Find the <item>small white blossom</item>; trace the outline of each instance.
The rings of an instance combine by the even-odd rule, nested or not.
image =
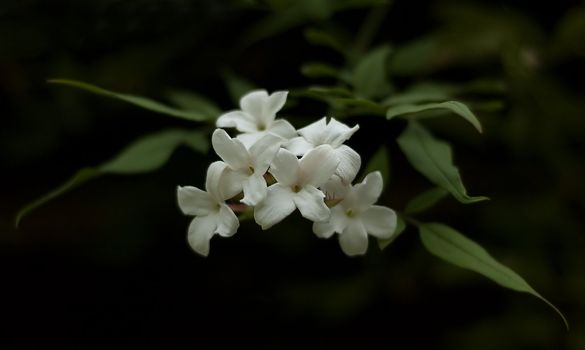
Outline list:
[[[239,226],[239,220],[229,206],[225,204],[225,200],[231,197],[229,189],[225,185],[224,176],[227,165],[223,162],[217,161],[210,165],[207,172],[206,183],[206,188],[207,192],[203,191],[196,187],[188,186],[177,188],[178,203],[180,208],[184,214],[196,216],[191,222],[188,229],[188,241],[192,249],[196,252],[204,256],[209,255],[210,241],[213,235],[217,233],[222,236],[227,237],[231,236],[236,233]]]
[[[378,199],[382,191],[383,185],[382,175],[378,170],[367,175],[362,183],[352,186],[348,188],[344,199],[331,209],[331,215],[329,220],[325,222],[314,222],[313,231],[320,238],[330,238],[335,232],[339,234],[339,243],[344,253],[350,256],[366,254],[368,244],[368,234],[383,239],[389,239],[395,231],[396,225],[396,213],[388,207],[373,205]]]
[[[263,90],[257,90],[244,95],[240,100],[240,110],[231,111],[219,116],[216,122],[217,127],[223,128],[230,127],[235,127],[241,134],[236,137],[248,148],[265,135],[270,134],[276,135],[283,140],[287,140],[297,135],[295,128],[288,121],[281,119],[275,120],[276,113],[285,105],[288,91],[278,91],[268,95],[267,91]]]
[[[278,137],[269,134],[265,135],[259,140],[248,150],[241,141],[232,138],[222,129],[216,129],[212,136],[212,144],[215,151],[228,166],[226,177],[227,186],[230,188],[229,193],[237,194],[243,190],[244,196],[241,202],[250,206],[254,206],[265,198],[267,191],[267,186],[264,176],[280,147],[280,141]]]
[[[285,149],[280,149],[271,166],[270,172],[278,182],[270,186],[265,200],[259,203],[256,207],[254,213],[255,220],[264,229],[268,229],[285,218],[297,208],[305,218],[316,222],[328,220],[330,213],[329,208],[325,205],[324,200],[325,195],[317,188],[326,182],[333,174],[339,163],[330,145],[322,145],[305,154],[300,160],[292,153]]]
[[[349,184],[355,177],[361,165],[361,159],[358,153],[348,146],[343,144],[347,140],[359,129],[359,124],[351,128],[333,118],[327,124],[326,117],[323,118],[305,127],[298,130],[298,132],[301,136],[290,139],[284,146],[297,156],[301,156],[310,150],[320,145],[327,144],[333,148],[340,161],[336,173],[345,183]]]

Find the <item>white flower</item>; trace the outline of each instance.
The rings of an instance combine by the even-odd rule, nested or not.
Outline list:
[[[395,231],[396,225],[396,213],[388,207],[373,205],[381,194],[383,183],[381,173],[377,171],[367,175],[362,183],[349,187],[344,199],[337,205],[331,208],[331,215],[328,222],[314,222],[313,227],[314,234],[322,238],[330,238],[334,232],[339,233],[339,243],[344,253],[350,256],[365,254],[368,246],[368,234],[383,239],[389,239]]]
[[[204,256],[209,255],[210,241],[213,235],[217,233],[222,236],[227,237],[232,236],[237,230],[239,226],[239,220],[231,209],[225,204],[225,200],[231,197],[228,190],[225,186],[224,175],[226,168],[226,164],[218,160],[210,165],[207,172],[206,185],[207,192],[191,186],[177,187],[178,204],[184,214],[196,216],[191,222],[188,229],[188,242],[194,251]]]
[[[257,205],[254,212],[255,221],[266,230],[281,221],[297,208],[305,218],[314,221],[323,221],[329,219],[330,211],[323,201],[325,195],[317,188],[323,184],[331,177],[338,165],[339,161],[329,145],[322,145],[310,151],[300,160],[292,153],[284,149],[280,149],[271,166],[270,172],[278,182],[269,187],[266,199]]]
[[[334,150],[336,155],[340,161],[338,168],[336,172],[345,183],[349,184],[355,177],[361,165],[361,159],[358,153],[343,143],[347,140],[359,129],[359,124],[351,128],[333,118],[327,124],[325,116],[323,118],[297,131],[302,136],[293,138],[286,143],[284,147],[300,157],[310,150],[320,145],[329,144]]]
[[[241,141],[232,138],[222,129],[216,129],[212,136],[212,144],[215,151],[228,166],[226,177],[227,186],[229,187],[229,193],[237,194],[243,190],[244,196],[241,202],[248,205],[253,206],[265,198],[267,191],[267,186],[264,176],[280,147],[280,141],[278,137],[269,134],[265,135],[259,140],[248,150]]]
[[[283,139],[289,139],[296,136],[296,130],[288,121],[281,119],[275,120],[276,113],[284,106],[288,92],[286,91],[278,91],[268,95],[267,91],[263,90],[257,90],[244,95],[240,100],[240,110],[231,111],[219,116],[216,122],[217,127],[223,128],[228,127],[234,127],[243,134],[236,136],[247,147],[251,147],[254,143],[267,134],[272,134],[278,136]]]

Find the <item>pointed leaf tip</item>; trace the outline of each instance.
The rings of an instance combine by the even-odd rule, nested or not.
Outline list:
[[[482,275],[502,286],[516,291],[528,293],[538,298],[544,302],[556,312],[562,319],[568,330],[570,325],[560,310],[534,290],[523,278],[511,269],[496,260],[482,247],[478,244],[452,228],[446,225],[439,223],[422,223],[418,225],[420,238],[425,248],[434,255],[457,266],[473,271]]]

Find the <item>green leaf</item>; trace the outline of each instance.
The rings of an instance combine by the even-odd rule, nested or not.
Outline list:
[[[230,96],[235,105],[239,105],[239,102],[242,96],[256,89],[257,89],[255,85],[246,79],[239,76],[235,74],[230,71],[224,71],[223,74],[223,78],[225,82]]]
[[[167,94],[170,101],[175,105],[183,110],[197,113],[208,116],[208,120],[214,120],[223,112],[214,102],[203,96],[194,92],[176,89],[172,89]]]
[[[382,145],[374,154],[369,161],[362,174],[363,174],[362,178],[368,174],[375,171],[380,171],[382,175],[384,185],[384,189],[386,187],[389,181],[390,175],[390,168],[389,155],[386,146]]]
[[[517,291],[531,294],[542,300],[559,314],[568,329],[568,323],[563,314],[552,304],[537,292],[520,276],[515,272],[509,268],[495,260],[486,250],[476,243],[450,227],[439,223],[426,223],[424,224],[419,224],[419,233],[423,244],[428,251],[440,258],[457,266],[474,271],[488,278],[504,287]]]
[[[327,32],[323,30],[314,28],[310,28],[304,31],[304,35],[306,40],[313,45],[327,47],[336,51],[343,54],[344,52],[344,46],[339,39]]]
[[[355,68],[353,76],[353,84],[357,95],[366,98],[376,98],[384,96],[391,92],[391,87],[387,79],[386,63],[390,52],[391,52],[390,47],[385,45],[377,48],[369,52],[360,60]]]
[[[33,210],[43,205],[53,199],[100,175],[109,174],[137,174],[155,170],[162,166],[170,157],[173,152],[180,144],[184,144],[201,153],[206,153],[209,147],[207,139],[204,134],[199,131],[194,131],[175,129],[171,129],[144,137],[134,142],[111,160],[97,167],[89,167],[81,169],[62,185],[22,208],[17,214],[15,221],[16,228],[23,218]]]
[[[426,82],[428,83],[420,83],[408,88],[405,92],[393,94],[382,102],[383,105],[388,106],[404,104],[413,104],[427,102],[444,101],[452,97],[456,91],[455,87],[451,85]]]
[[[384,111],[384,107],[375,102],[367,99],[361,98],[334,98],[333,101],[341,105],[352,107],[361,107],[365,108],[379,111],[380,110]]]
[[[128,94],[124,94],[110,91],[97,86],[82,82],[72,80],[60,79],[50,79],[47,83],[65,85],[73,87],[99,95],[121,100],[140,107],[162,114],[193,121],[207,121],[211,119],[208,115],[201,114],[201,113],[185,111],[179,109],[173,108],[155,101],[142,97]]]
[[[399,216],[397,216],[397,225],[394,233],[391,238],[387,239],[378,239],[378,244],[381,250],[383,250],[389,245],[405,230],[406,226],[406,224],[404,220]]]
[[[310,15],[307,10],[302,2],[299,1],[295,2],[290,2],[286,4],[285,8],[280,9],[267,14],[250,26],[244,27],[245,30],[243,34],[238,33],[241,38],[241,44],[242,48],[246,48],[252,44],[268,38],[276,36],[281,33],[306,23],[310,19]]]
[[[426,72],[434,67],[438,58],[436,54],[439,50],[440,46],[438,37],[434,36],[428,36],[419,39],[397,48],[389,61],[389,71],[392,76],[399,75],[403,76],[418,75]]]
[[[482,127],[480,122],[467,106],[462,103],[454,101],[446,101],[448,102],[437,103],[433,103],[418,105],[399,105],[388,108],[386,112],[386,116],[389,120],[397,116],[408,114],[421,112],[436,109],[447,109],[462,117],[469,122],[481,133],[482,131]]]
[[[468,195],[462,181],[457,167],[453,165],[452,150],[449,144],[435,138],[423,127],[415,122],[410,122],[402,134],[398,137],[397,142],[409,161],[417,171],[424,175],[433,183],[447,190],[458,200],[463,203],[470,203],[487,200],[487,197],[479,196],[472,197]]]
[[[83,168],[77,172],[68,180],[60,186],[41,197],[28,204],[21,209],[20,209],[15,218],[15,227],[18,228],[22,219],[32,211],[55,198],[60,196],[95,177],[99,176],[99,171],[94,168]]]
[[[177,129],[173,129],[145,137],[136,141],[130,145],[114,158],[98,167],[99,172],[117,174],[134,174],[152,171],[159,168],[168,160],[175,149],[178,145],[188,142],[194,149],[203,153],[207,151],[207,142],[205,137],[199,132],[195,132]]]
[[[414,214],[422,212],[429,208],[433,206],[439,201],[446,196],[449,192],[443,188],[439,187],[435,187],[415,197],[408,202],[405,209],[405,214]]]
[[[301,68],[301,73],[306,76],[310,78],[323,78],[321,77],[330,78],[338,78],[341,74],[339,68],[324,63],[316,62],[305,63]]]
[[[306,92],[311,94],[318,95],[325,97],[348,97],[350,98],[354,95],[347,88],[335,86],[331,87],[321,86],[312,86],[307,88]]]

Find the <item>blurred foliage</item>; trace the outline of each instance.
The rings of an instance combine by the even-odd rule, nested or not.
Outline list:
[[[585,8],[578,2],[547,3],[545,7],[519,2],[455,1],[279,1],[95,0],[82,2],[27,0],[0,4],[0,157],[5,185],[0,193],[2,233],[0,247],[7,272],[7,313],[14,330],[6,340],[26,344],[30,329],[43,328],[48,343],[69,341],[75,344],[150,344],[154,333],[162,334],[167,346],[178,339],[192,343],[194,336],[203,332],[211,338],[202,343],[225,343],[223,324],[238,325],[233,335],[256,345],[258,328],[266,330],[261,342],[274,346],[303,344],[298,332],[324,346],[376,343],[380,334],[390,345],[445,349],[580,349],[585,347],[584,283],[585,145],[585,104],[582,67],[585,51]],[[244,225],[232,240],[213,240],[215,255],[204,262],[188,250],[184,237],[186,219],[179,214],[172,195],[177,184],[201,185],[210,156],[179,147],[163,168],[149,175],[103,179],[66,196],[54,206],[41,210],[17,232],[11,228],[15,210],[39,194],[46,192],[82,166],[100,164],[141,135],[194,124],[45,82],[52,78],[71,78],[133,95],[143,95],[183,109],[206,105],[197,113],[212,114],[234,108],[241,93],[257,85],[271,90],[292,89],[292,99],[283,113],[298,127],[325,114],[361,124],[351,143],[365,159],[391,163],[383,201],[396,209],[417,207],[408,200],[429,188],[429,183],[409,166],[395,141],[414,116],[409,113],[387,122],[386,109],[401,104],[421,105],[451,100],[465,102],[481,121],[485,132],[479,137],[469,125],[436,109],[415,115],[441,139],[453,142],[455,159],[467,187],[492,199],[463,209],[455,200],[446,197],[421,216],[427,221],[443,220],[485,245],[493,256],[518,272],[565,313],[573,329],[568,333],[550,311],[532,300],[500,290],[476,276],[443,263],[424,253],[414,230],[407,228],[384,252],[374,250],[364,259],[346,259],[333,241],[315,241],[308,226],[289,219],[277,231],[261,232],[252,224]]]

